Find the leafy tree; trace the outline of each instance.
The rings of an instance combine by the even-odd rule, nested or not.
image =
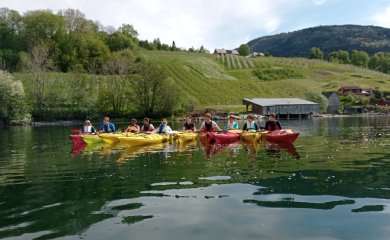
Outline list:
[[[310,54],[310,58],[313,59],[321,59],[321,61],[324,57],[324,54],[320,48],[313,47],[312,49],[311,47]]]
[[[9,74],[3,71],[0,71],[0,120],[6,123],[8,123],[13,120],[21,120],[25,118],[27,111],[25,101],[25,95],[23,85],[20,81],[16,80]]]
[[[378,52],[380,53],[377,53],[373,56],[370,59],[368,65],[370,69],[372,69],[386,73],[390,73],[390,54],[388,53]]]
[[[364,51],[353,50],[351,54],[351,63],[354,65],[362,67],[368,67],[369,57],[368,53]]]
[[[239,47],[238,51],[241,56],[248,56],[250,53],[250,49],[248,45],[247,44],[243,44]]]
[[[329,61],[332,62],[344,64],[349,64],[350,62],[350,55],[348,51],[340,50],[339,51],[335,51],[330,53],[329,56]]]
[[[133,84],[135,96],[134,100],[138,108],[145,116],[149,116],[154,115],[157,113],[170,113],[178,102],[177,97],[177,93],[176,89],[174,85],[164,72],[159,66],[148,63],[140,63],[137,70],[137,75],[134,77]]]

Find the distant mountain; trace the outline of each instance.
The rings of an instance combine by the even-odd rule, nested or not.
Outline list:
[[[252,51],[269,53],[274,56],[280,56],[289,57],[298,56],[303,57],[308,56],[311,48],[314,47],[319,47],[326,53],[327,53],[337,50],[364,50],[371,54],[381,51],[390,52],[390,29],[381,27],[371,26],[349,25],[337,25],[333,26],[324,26],[314,27],[292,32],[257,38],[248,43]]]

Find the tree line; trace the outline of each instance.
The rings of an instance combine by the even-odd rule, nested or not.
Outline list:
[[[175,42],[170,45],[162,43],[158,38],[151,42],[139,40],[137,32],[132,25],[124,24],[120,28],[107,27],[86,18],[80,11],[72,9],[62,10],[57,13],[46,10],[29,11],[22,15],[16,11],[5,8],[0,8],[0,70],[0,98],[2,105],[0,109],[0,122],[8,123],[14,120],[30,119],[39,120],[80,119],[97,116],[98,114],[105,113],[120,117],[135,114],[151,116],[171,114],[179,104],[177,89],[172,81],[160,67],[145,60],[137,54],[139,48],[155,50],[184,51],[177,47]]]
[[[49,10],[37,10],[31,11],[21,14],[17,11],[6,8],[0,8],[0,69],[11,71],[24,71],[29,69],[31,60],[37,52],[45,55],[45,61],[50,70],[54,71],[69,72],[77,72],[102,73],[103,64],[108,61],[111,61],[112,53],[125,50],[135,50],[139,48],[154,50],[185,51],[185,49],[178,48],[174,40],[171,45],[162,43],[158,37],[152,41],[142,40],[138,40],[138,33],[131,24],[124,24],[118,28],[110,26],[104,26],[98,22],[87,19],[83,13],[78,10],[72,9],[61,10],[56,13]],[[206,51],[203,47],[198,51]],[[195,48],[189,49],[195,51]]]
[[[371,56],[365,51],[355,50],[351,51],[351,52],[343,50],[333,51],[326,56],[320,48],[313,47],[310,51],[310,58],[315,59],[326,60],[330,62],[344,64],[350,64],[361,67],[383,72],[384,73],[390,73],[390,53],[379,52]]]

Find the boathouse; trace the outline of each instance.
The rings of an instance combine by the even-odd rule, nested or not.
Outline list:
[[[308,118],[316,114],[320,114],[320,105],[317,103],[297,98],[255,98],[251,99],[247,98],[243,98],[243,103],[246,107],[247,112],[262,115],[268,115],[274,113],[280,118]]]

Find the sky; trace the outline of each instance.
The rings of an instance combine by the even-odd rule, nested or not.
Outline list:
[[[152,40],[159,37],[162,42],[169,43],[175,41],[177,46],[186,48],[193,47],[197,48],[202,45],[211,50],[215,48],[224,48],[231,49],[258,37],[297,30],[308,27],[323,25],[356,24],[381,26],[390,28],[390,0],[0,0],[0,7],[6,7],[23,13],[30,10],[43,9],[50,9],[55,12],[61,9],[72,8],[81,10],[87,18],[95,20],[106,26],[118,27],[124,23],[131,24],[138,30],[140,39]]]

